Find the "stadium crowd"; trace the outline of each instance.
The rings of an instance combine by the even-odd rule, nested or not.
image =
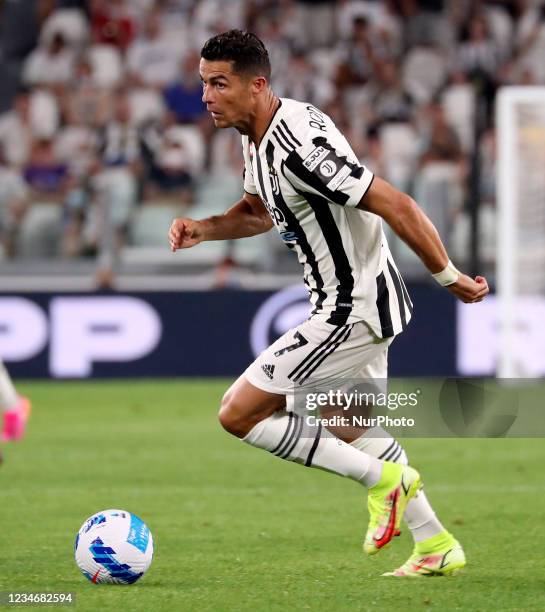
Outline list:
[[[170,214],[184,210],[196,216],[226,208],[240,194],[242,165],[239,135],[233,130],[215,131],[202,101],[198,68],[200,47],[208,37],[233,27],[257,32],[269,50],[273,67],[272,85],[278,95],[309,101],[329,114],[348,138],[360,160],[396,186],[412,194],[430,215],[456,256],[463,258],[467,249],[469,207],[480,204],[484,250],[494,242],[492,225],[495,198],[493,101],[497,88],[504,84],[545,84],[545,5],[531,0],[90,0],[31,0],[3,3],[0,9],[0,232],[3,258],[85,258],[99,253],[110,259],[123,247],[165,245]],[[468,190],[470,168],[479,159],[479,197]]]

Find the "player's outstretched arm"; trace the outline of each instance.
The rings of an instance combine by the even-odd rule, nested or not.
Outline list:
[[[169,229],[169,241],[171,250],[190,248],[204,241],[234,239],[253,236],[269,231],[273,224],[271,218],[262,202],[260,197],[252,194],[245,193],[242,199],[223,214],[200,220],[195,220],[188,218],[182,218],[174,219]]]
[[[451,263],[444,246],[434,225],[412,198],[406,194],[401,192],[379,177],[375,177],[371,186],[358,205],[358,208],[378,215],[386,221],[397,235],[407,243],[437,280],[459,299],[466,303],[481,301],[490,292],[485,277],[478,276],[473,280],[468,276],[457,271]]]

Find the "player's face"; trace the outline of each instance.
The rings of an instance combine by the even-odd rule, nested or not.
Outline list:
[[[243,127],[247,122],[249,117],[252,113],[254,98],[252,94],[252,80],[239,75],[233,72],[231,61],[208,61],[201,58],[200,63],[200,74],[203,85],[203,93],[202,100],[207,105],[207,109],[211,114],[216,127],[222,128],[233,127]]]

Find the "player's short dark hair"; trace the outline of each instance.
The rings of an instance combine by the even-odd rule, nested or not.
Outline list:
[[[204,45],[201,51],[201,58],[210,61],[232,61],[233,69],[237,74],[253,76],[263,76],[270,80],[271,70],[269,56],[266,48],[262,41],[254,34],[250,32],[233,29],[210,38]]]

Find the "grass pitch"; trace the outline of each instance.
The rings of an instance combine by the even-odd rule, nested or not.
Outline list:
[[[20,388],[32,398],[34,408],[27,437],[19,444],[4,445],[5,463],[0,469],[0,591],[75,591],[77,610],[161,611],[242,610],[541,610],[545,609],[545,538],[543,511],[545,507],[544,440],[411,440],[404,442],[412,464],[421,469],[427,492],[441,519],[463,543],[470,563],[464,573],[456,577],[413,580],[381,579],[380,574],[401,564],[412,550],[408,530],[389,548],[370,560],[360,551],[367,520],[364,491],[351,481],[281,461],[226,435],[217,424],[215,412],[228,381],[126,381],[101,383],[28,383]],[[84,519],[95,512],[113,506],[137,513],[150,525],[156,544],[154,561],[147,575],[132,587],[93,585],[81,575],[73,559],[73,538]]]

